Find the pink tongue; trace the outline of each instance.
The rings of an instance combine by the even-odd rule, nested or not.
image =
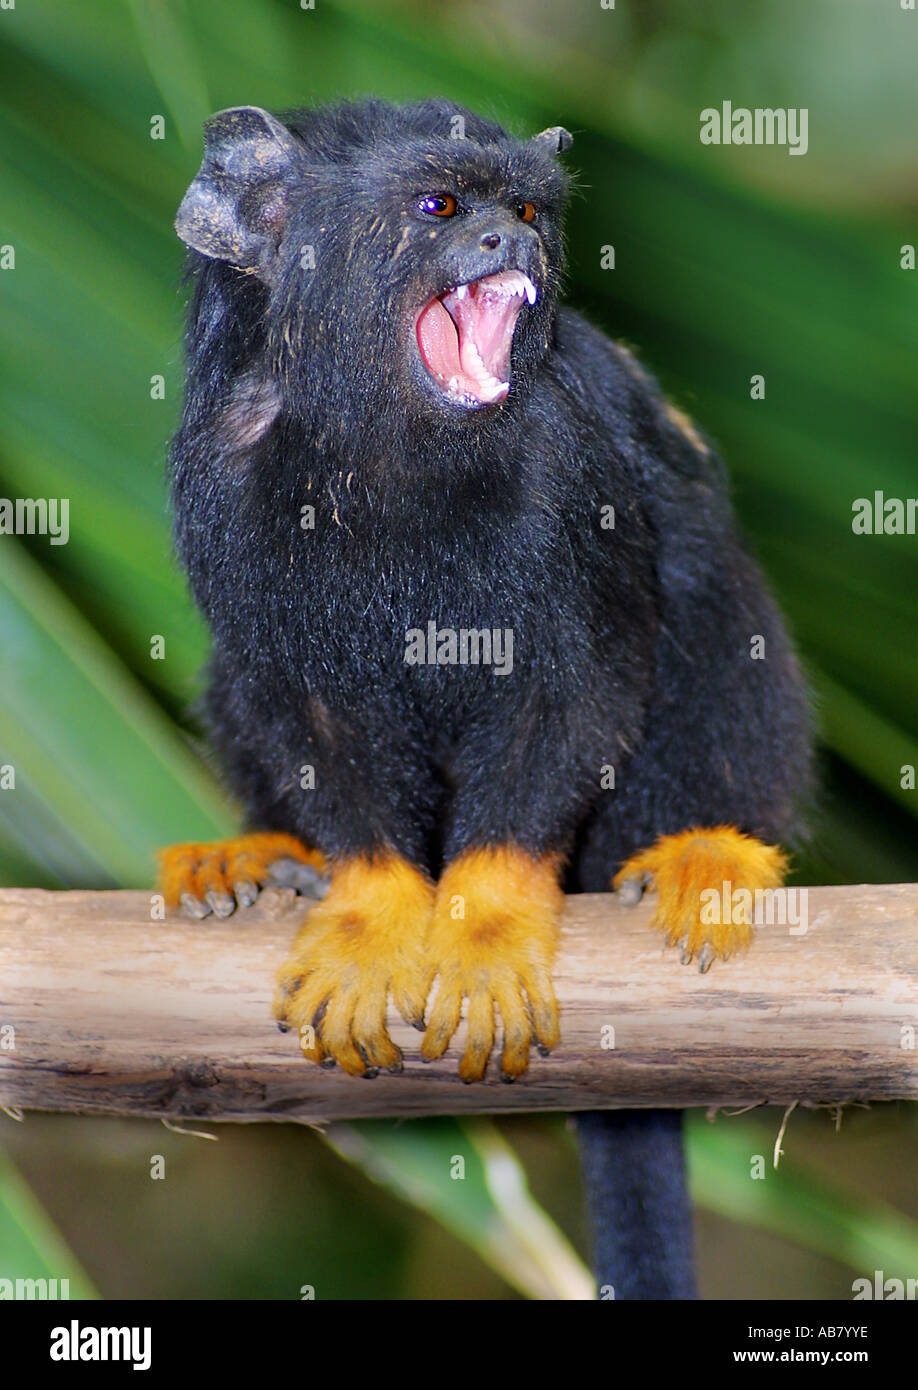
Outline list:
[[[450,315],[438,299],[433,299],[417,320],[417,335],[419,346],[428,369],[444,387],[461,371],[459,357],[457,328]]]
[[[417,323],[418,343],[426,364],[439,383],[452,394],[472,396],[482,401],[491,402],[502,399],[509,389],[506,381],[513,333],[521,302],[518,296],[503,295],[476,284],[468,287],[460,298],[456,290],[443,297],[450,311],[438,300],[433,300],[421,314]]]
[[[472,376],[481,375],[483,367],[487,374],[503,382],[506,378],[513,332],[521,301],[515,297],[502,296],[473,285],[461,300],[455,293],[448,296],[449,308],[459,327],[460,358],[464,372]]]

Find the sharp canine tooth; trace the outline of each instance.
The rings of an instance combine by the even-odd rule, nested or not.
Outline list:
[[[535,303],[537,295],[537,291],[536,287],[529,277],[524,275],[522,279],[524,283],[524,290],[528,301],[530,305]]]

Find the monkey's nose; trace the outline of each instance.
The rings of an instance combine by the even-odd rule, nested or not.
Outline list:
[[[492,232],[482,236],[481,241],[481,245],[482,249],[491,250],[495,250],[501,245],[501,238],[500,234],[496,232]]]

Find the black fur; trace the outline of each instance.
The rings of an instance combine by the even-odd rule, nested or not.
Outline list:
[[[676,1110],[596,1111],[576,1117],[592,1237],[594,1266],[601,1296],[620,1300],[649,1299],[686,1300],[696,1298],[691,1211],[686,1189],[682,1143],[681,1111]]]
[[[399,108],[371,101],[285,115],[280,126],[262,113],[229,113],[210,124],[206,162],[179,215],[179,231],[192,246],[186,411],[171,454],[177,546],[214,637],[206,710],[214,743],[254,827],[290,830],[329,853],[391,846],[432,873],[468,846],[512,841],[533,852],[566,852],[569,890],[604,891],[620,861],[664,832],[727,821],[773,842],[789,835],[808,766],[807,714],[800,679],[779,617],[734,532],[721,466],[671,421],[656,386],[625,353],[573,312],[558,307],[566,181],[556,156],[563,139],[514,140],[495,124],[436,100]],[[435,293],[509,267],[526,272],[540,293],[521,313],[513,340],[510,395],[499,405],[470,410],[445,397],[424,370],[413,334],[414,315]],[[513,674],[499,677],[491,666],[406,665],[407,629],[512,629]],[[451,192],[461,212],[443,221],[418,211],[419,197]],[[636,1296],[687,1288],[686,1278],[642,1272]],[[668,1167],[674,1222],[680,1222],[678,1157]],[[767,661],[750,660],[752,635],[765,636]],[[630,1183],[619,1204],[633,1216],[640,1206]],[[617,789],[601,790],[602,768],[615,767]],[[302,766],[315,768],[315,789],[301,790]],[[538,209],[529,225],[514,210],[524,200]],[[463,140],[450,136],[457,114],[466,122]],[[602,508],[612,505],[614,530],[601,525]],[[624,1290],[626,1272],[600,1271]],[[314,530],[300,525],[308,506],[315,507]]]

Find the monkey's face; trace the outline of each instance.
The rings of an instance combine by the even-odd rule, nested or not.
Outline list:
[[[423,160],[388,193],[390,224],[400,226],[400,243],[395,253],[404,263],[402,310],[398,318],[407,368],[418,396],[430,408],[460,413],[498,406],[547,348],[561,267],[561,224],[564,186],[548,158],[526,147],[465,150],[460,142],[446,142],[440,152]]]
[[[228,261],[266,286],[270,356],[292,391],[300,390],[314,420],[324,410],[352,418],[360,405],[391,417],[400,406],[407,420],[434,416],[444,425],[500,409],[510,395],[523,393],[549,348],[562,261],[562,220],[567,181],[555,157],[571,140],[559,127],[528,141],[513,140],[496,127],[468,116],[476,137],[452,138],[449,109],[434,102],[400,109],[371,102],[300,115],[285,125],[256,107],[223,112],[208,123],[205,160],[181,207],[176,225],[184,241],[207,256]]]

